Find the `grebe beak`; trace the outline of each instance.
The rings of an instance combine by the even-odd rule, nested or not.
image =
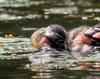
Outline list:
[[[94,33],[93,38],[100,39],[100,32],[99,32],[95,34]]]
[[[100,41],[100,28],[95,28],[93,29],[97,32],[94,34],[93,33],[93,38],[99,39]]]

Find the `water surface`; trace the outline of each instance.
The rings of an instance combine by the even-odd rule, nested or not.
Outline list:
[[[68,0],[69,2],[69,4],[63,0],[62,1],[58,1],[56,0],[52,2],[53,1],[37,1],[27,4],[21,6],[21,3],[19,6],[17,3],[14,5],[10,3],[11,5],[8,4],[5,6],[1,4],[0,9],[0,36],[4,36],[3,37],[7,34],[7,35],[12,34],[16,37],[30,37],[33,32],[37,29],[41,27],[47,26],[51,24],[58,24],[62,25],[67,29],[65,30],[69,30],[73,28],[78,27],[82,25],[87,25],[92,26],[98,23],[100,23],[100,5],[98,0],[94,1],[96,0],[89,1],[91,2],[80,0],[78,3],[77,1],[75,2]],[[7,62],[7,66],[0,65],[0,79],[100,79],[100,69],[98,70],[91,69],[87,70],[83,68],[82,70],[74,68],[72,70],[71,68],[69,69],[70,66],[74,66],[73,67],[77,65],[77,61],[76,63],[74,59],[75,64],[72,63],[74,62],[70,60],[66,60],[65,56],[61,58],[57,57],[59,58],[54,60],[56,62],[50,62],[46,64],[40,63],[42,64],[32,64],[31,67],[29,65],[25,65],[28,67],[12,67],[14,66],[8,63],[10,63],[8,59]],[[84,59],[84,61],[93,60],[99,60],[100,58],[100,57],[98,57],[92,56],[94,57]],[[81,64],[77,67],[82,67]],[[95,61],[90,61],[93,63]],[[30,30],[25,30],[25,29],[29,29]],[[26,53],[27,52],[23,53],[26,54]],[[81,60],[83,60],[82,57]],[[40,62],[40,60],[37,61]],[[31,63],[26,63],[29,64]],[[23,29],[24,27],[24,31]],[[28,51],[27,53],[29,53]],[[36,53],[35,51],[34,53]],[[92,65],[91,63],[90,65]],[[27,46],[26,47],[27,49]],[[64,62],[61,62],[62,61]]]

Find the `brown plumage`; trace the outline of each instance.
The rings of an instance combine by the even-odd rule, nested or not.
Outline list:
[[[85,56],[90,53],[90,52],[92,48],[90,45],[87,44],[91,43],[92,39],[84,35],[85,31],[90,28],[87,26],[80,26],[82,27],[78,27],[73,29],[68,32],[69,39],[68,40],[68,44],[71,52],[76,55],[81,56]]]
[[[47,28],[41,28],[37,30],[31,35],[30,41],[31,39],[31,45],[36,48],[39,49],[41,49],[43,45],[43,43],[41,41],[44,35],[45,29]]]

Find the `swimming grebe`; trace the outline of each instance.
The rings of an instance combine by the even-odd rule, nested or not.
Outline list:
[[[45,47],[43,46],[48,46],[54,49],[59,50],[67,50],[68,49],[67,45],[68,47],[67,42],[67,34],[64,28],[60,25],[56,24],[53,24],[46,27],[47,28],[42,28],[33,33],[31,37],[32,46],[39,49],[40,48]]]
[[[85,56],[92,52],[93,52],[93,47],[96,46],[100,46],[100,23],[94,26],[89,28],[88,26],[84,26],[76,28],[68,32],[70,33],[68,34],[69,36],[69,47],[74,54],[78,54],[80,56],[81,55]]]

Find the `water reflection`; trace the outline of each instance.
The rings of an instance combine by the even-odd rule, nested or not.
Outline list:
[[[0,79],[31,79],[30,71],[28,70],[23,70],[17,69],[19,70],[13,69],[0,69]]]
[[[81,65],[79,65],[77,61],[75,64],[75,59],[73,60],[71,60],[71,57],[64,57],[67,55],[62,55],[61,57],[61,55],[57,57],[58,56],[51,56],[50,58],[50,53],[48,57],[48,53],[41,56],[40,52],[39,55],[40,53],[40,59],[38,55],[35,59],[33,55],[34,60],[33,58],[31,65],[27,64],[24,68],[20,67],[19,66],[16,70],[13,66],[13,68],[11,67],[0,67],[0,79],[100,79],[100,70],[90,69],[85,69],[88,68],[84,66],[88,65],[90,65],[89,67],[93,68],[92,67],[92,66],[94,63],[96,61],[92,61],[89,63],[90,62],[85,62],[85,64],[87,64],[83,66],[81,63]],[[95,64],[98,64],[98,69],[100,69],[100,65],[99,62]],[[75,67],[78,66],[77,68],[73,68],[74,67]],[[45,60],[45,61],[43,60],[44,58]],[[49,60],[49,61],[46,60],[50,59]],[[79,66],[80,69],[78,69]],[[82,62],[83,64],[84,62]],[[93,64],[91,64],[92,62]],[[96,65],[95,66],[96,68]]]
[[[32,61],[31,65],[29,65],[28,69],[14,69],[16,68],[12,66],[14,65],[13,63],[11,64],[13,65],[7,64],[11,66],[7,68],[7,65],[6,68],[2,67],[2,69],[0,66],[0,78],[3,79],[90,79],[88,78],[95,79],[99,79],[100,77],[100,63],[99,58],[100,60],[100,54],[95,53],[97,54],[91,56],[90,59],[88,56],[86,59],[84,58],[85,61],[95,59],[97,61],[95,62],[96,61],[84,62],[79,62],[84,59],[82,58],[78,60],[71,55],[68,51],[59,51],[59,52],[52,49],[52,50],[44,48],[46,49],[46,50],[39,52],[35,52],[30,56],[29,54],[30,58],[29,56],[31,63]],[[25,48],[22,52],[22,54],[24,50],[27,51],[26,53],[28,53],[29,49],[28,48],[30,44],[29,39],[27,38],[17,38],[15,39],[17,40],[13,40],[16,38],[11,38],[9,39],[11,40],[7,39],[10,37],[7,38],[2,38],[4,42],[4,43],[8,41],[9,42],[14,42],[14,44],[12,44],[12,47],[16,47],[15,46],[18,45],[17,47],[21,48],[20,46],[22,46],[22,48]],[[18,64],[17,65],[26,61],[24,60],[26,59],[21,59],[24,61],[19,60],[20,62],[18,63],[18,60],[17,62]],[[18,42],[19,39],[21,40],[19,42],[23,41],[23,43],[19,43]],[[95,48],[95,50],[98,50],[98,53],[100,48]],[[19,54],[19,49],[17,51]],[[10,46],[10,43],[7,45]],[[10,61],[8,59],[8,62],[6,64]],[[8,46],[7,48],[9,48]],[[12,61],[14,61],[13,59]],[[25,31],[25,28],[24,29]],[[20,45],[21,44],[23,45]],[[21,55],[21,52],[20,53]],[[28,54],[27,55],[28,57]],[[92,63],[94,64],[91,64]],[[94,66],[96,67],[93,67]]]
[[[95,79],[99,79],[100,77],[100,75],[93,75],[89,74],[92,72],[84,71],[73,71],[65,69],[60,69],[62,70],[50,70],[40,71],[39,73],[39,70],[37,74],[32,76],[32,79],[38,79],[36,78],[41,79],[43,78],[44,79],[90,79],[88,78]]]
[[[47,52],[42,52],[44,51],[40,52],[39,52],[35,54],[30,57],[30,60],[32,63],[30,67],[31,71],[33,72],[37,72],[36,75],[32,75],[32,79],[89,79],[89,78],[93,79],[100,78],[100,71],[99,69],[100,67],[98,63],[98,68],[95,64],[95,61],[85,62],[81,62],[79,61],[69,54],[68,55],[68,51],[67,53],[61,52],[63,53],[56,52],[56,55],[54,51],[53,53],[49,51]],[[95,68],[97,68],[97,69],[98,70],[94,69]],[[99,63],[99,60],[98,62]],[[94,64],[91,64],[92,63]]]
[[[12,69],[8,70],[10,69],[5,70],[7,69],[0,69],[0,79],[100,79],[100,74],[99,72],[94,73],[96,72],[81,71],[73,71],[65,69],[58,70],[54,69],[56,70],[46,70],[44,71],[42,70],[38,71],[40,70],[34,71],[24,70],[20,69],[16,70]],[[98,73],[99,75],[97,75]]]
[[[65,69],[63,69],[55,70],[57,69],[53,70],[43,70],[31,71],[26,69],[22,70],[24,69],[0,69],[0,79],[100,79],[100,75],[98,71],[98,75],[96,74],[91,73],[93,72],[83,71],[73,71]]]

